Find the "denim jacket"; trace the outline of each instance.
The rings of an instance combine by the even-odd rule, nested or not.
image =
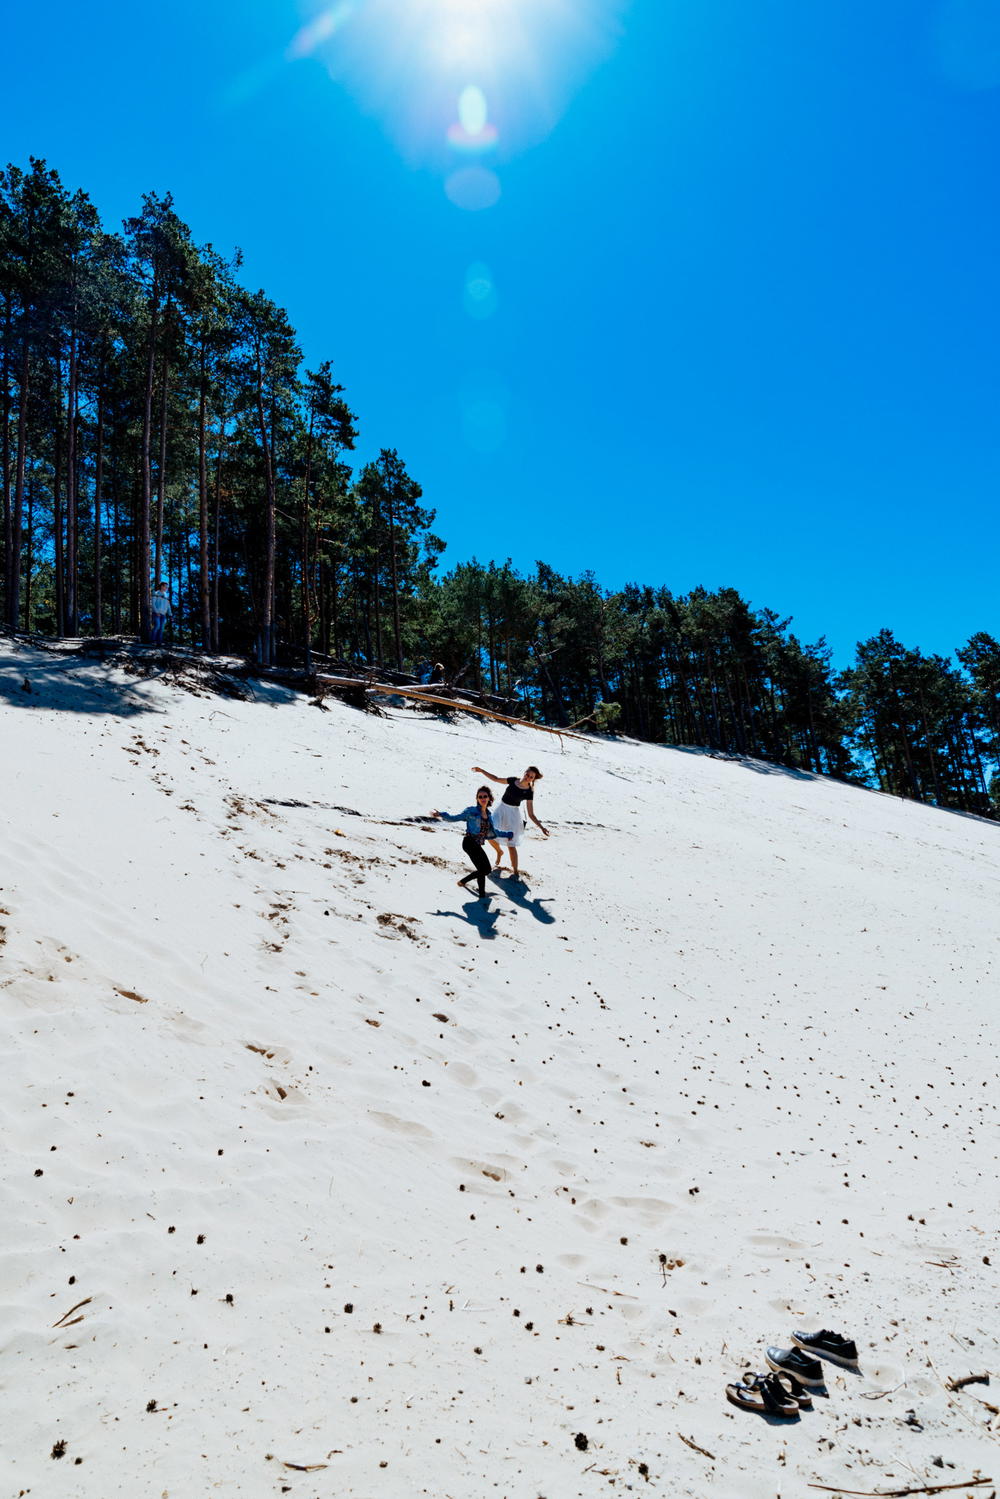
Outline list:
[[[477,806],[473,805],[468,807],[461,812],[452,814],[443,811],[438,814],[441,818],[450,821],[465,821],[466,827],[466,836],[470,836],[482,842],[483,836],[480,831],[480,812]],[[490,814],[486,812],[486,829],[485,838],[489,839],[512,838],[512,833],[495,829]]]

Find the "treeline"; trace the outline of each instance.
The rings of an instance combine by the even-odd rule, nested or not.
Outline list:
[[[173,639],[210,649],[252,654],[261,664],[312,665],[316,656],[412,670],[439,660],[452,680],[515,700],[523,713],[558,725],[582,721],[657,742],[695,744],[861,781],[895,794],[991,816],[1000,813],[1000,643],[978,633],[950,660],[904,648],[888,630],[859,645],[854,666],[837,674],[825,643],[802,645],[779,615],[751,607],[731,588],[676,596],[664,588],[634,586],[608,593],[591,574],[572,580],[540,562],[532,574],[474,560],[441,574],[437,565],[444,548],[417,483],[394,448],[358,469],[350,464],[357,424],[329,360],[307,370],[287,315],[261,291],[250,292],[238,281],[239,259],[196,244],[169,197],[148,196],[119,232],[106,230],[86,193],[68,191],[44,161],[0,172],[0,458],[3,492],[3,569],[0,615],[8,629],[53,635],[149,635],[151,590],[163,578],[174,602]]]

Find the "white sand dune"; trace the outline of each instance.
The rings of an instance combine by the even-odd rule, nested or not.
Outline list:
[[[343,1499],[564,1499],[616,1491],[745,1499],[811,1494],[810,1482],[868,1491],[997,1474],[998,1341],[997,996],[1000,827],[808,776],[628,742],[571,742],[465,719],[448,724],[402,709],[380,718],[266,689],[244,703],[6,645],[0,654],[0,767],[4,796],[0,969],[3,1151],[0,1286],[1,1495]],[[473,800],[475,762],[503,775],[540,763],[539,813],[553,835],[526,841],[527,887],[501,883],[487,911],[454,884],[462,868],[456,827],[414,820]],[[830,1370],[827,1396],[796,1423],[769,1422],[726,1404],[725,1382],[801,1327],[834,1327],[858,1340],[860,1372]],[[948,1393],[947,1378],[990,1370],[994,1383]]]

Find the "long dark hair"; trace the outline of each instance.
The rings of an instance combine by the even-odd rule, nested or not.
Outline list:
[[[478,788],[476,795],[477,802],[480,794],[485,793],[489,796],[489,805],[492,806],[494,799],[493,793],[488,786],[483,785]]]

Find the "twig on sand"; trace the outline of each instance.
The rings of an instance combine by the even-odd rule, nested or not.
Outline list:
[[[979,1424],[961,1404],[950,1398],[952,1392],[949,1383],[943,1379],[932,1358],[927,1354],[928,1363],[942,1388],[946,1393],[947,1402],[950,1407],[960,1413],[964,1420],[981,1432],[983,1428]],[[993,1431],[993,1421],[986,1425],[986,1433],[990,1440],[995,1442],[997,1438]]]
[[[971,1384],[989,1384],[990,1376],[988,1372],[978,1374],[972,1373],[964,1376],[947,1380],[945,1386],[947,1390],[957,1391]]]
[[[638,1298],[631,1294],[585,1282],[578,1282],[577,1284],[587,1289],[595,1290],[622,1298],[636,1300]]]
[[[992,1478],[974,1478],[961,1483],[951,1483],[943,1485],[925,1485],[893,1490],[871,1491],[856,1491],[836,1486],[830,1486],[811,1482],[807,1487],[819,1489],[839,1494],[861,1496],[865,1499],[900,1499],[904,1496],[919,1494],[936,1494],[947,1491],[989,1485],[993,1483]]]
[[[714,1455],[683,1434],[678,1431],[676,1434],[685,1445],[699,1453],[714,1462],[716,1460]]]
[[[56,1323],[52,1324],[55,1329],[67,1325],[67,1319],[80,1308],[90,1303],[93,1298],[88,1296],[77,1303],[59,1318]],[[83,1320],[82,1317],[75,1319],[77,1321]]]
[[[305,1472],[318,1471],[327,1468],[328,1464],[324,1462],[309,1465],[305,1465],[282,1460],[282,1466],[288,1469]]]

